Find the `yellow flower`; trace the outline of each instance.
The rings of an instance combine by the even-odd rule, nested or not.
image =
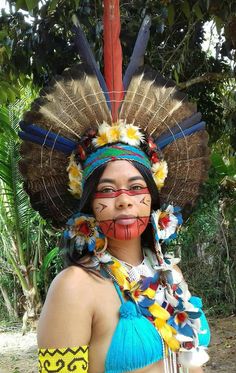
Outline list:
[[[81,171],[77,166],[76,164],[72,164],[69,168],[69,176],[71,176],[73,178],[77,178],[81,179]]]
[[[69,183],[69,189],[70,187],[69,191],[77,198],[81,198],[80,197],[82,193],[81,183],[80,183],[76,180],[71,180]]]
[[[166,179],[168,172],[167,162],[165,161],[159,161],[161,162],[154,163],[152,167],[153,177],[158,188],[159,189],[161,189],[163,187],[165,179]]]
[[[120,126],[116,125],[112,126],[111,126],[108,133],[108,139],[109,143],[118,142],[120,139]]]

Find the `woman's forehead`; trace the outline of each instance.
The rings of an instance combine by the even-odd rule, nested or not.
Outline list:
[[[134,166],[131,162],[124,160],[115,160],[117,161],[112,161],[108,163],[101,177],[99,182],[101,182],[106,179],[110,179],[119,181],[120,180],[128,180],[132,178],[134,181],[134,177],[136,179],[143,179],[142,175],[141,174]]]

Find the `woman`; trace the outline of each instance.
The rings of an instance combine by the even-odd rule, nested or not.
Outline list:
[[[114,283],[109,279],[102,279],[78,267],[72,265],[57,276],[51,287],[39,321],[38,338],[39,347],[44,349],[83,346],[89,345],[89,372],[133,371],[148,372],[164,372],[162,337],[158,334],[154,340],[155,346],[159,346],[152,352],[147,350],[143,345],[141,351],[136,351],[140,347],[136,340],[136,350],[130,345],[131,341],[127,341],[122,356],[119,356],[120,343],[124,346],[125,342],[116,340],[113,336],[119,322],[119,310],[121,301],[114,285],[119,283],[119,278],[116,279],[115,272],[110,273]],[[147,250],[143,251],[141,240],[141,234],[150,228],[148,224],[153,204],[157,202],[157,191],[150,170],[144,168],[142,164],[119,159],[107,163],[106,167],[99,170],[101,175],[94,186],[93,198],[89,200],[90,194],[81,199],[87,213],[91,208],[97,221],[107,235],[107,252],[97,256],[103,260],[107,254],[111,254],[111,258],[116,258],[121,266],[132,275],[136,269],[136,277],[141,270],[139,281],[147,278],[147,274],[152,276],[155,270],[148,262]],[[175,265],[172,269],[173,276],[179,283],[183,281],[181,272]],[[109,266],[104,263],[97,263],[101,273],[109,276]],[[79,255],[74,247],[67,253],[71,260]],[[157,300],[161,299],[160,294],[165,290],[158,281]],[[83,362],[73,363],[77,370],[82,372]],[[137,354],[147,354],[147,356],[141,356],[141,360],[129,358],[132,353],[138,358]],[[202,372],[202,368],[191,368],[190,372],[195,373]],[[90,184],[94,178],[92,174],[86,184]],[[142,340],[142,330],[137,333]],[[137,305],[139,299],[144,295],[140,295],[136,299]],[[134,300],[134,294],[129,294],[130,298]],[[151,336],[148,336],[147,343],[151,341]],[[127,339],[127,330],[123,337]],[[95,262],[90,264],[94,269]],[[112,353],[111,349],[119,350]],[[146,343],[144,338],[141,343]],[[155,257],[154,253],[150,256]],[[48,371],[52,370],[53,366]]]
[[[162,254],[161,243],[176,237],[176,231],[182,222],[179,207],[174,207],[173,203],[188,211],[196,199],[200,185],[206,178],[208,166],[207,135],[200,114],[183,93],[178,92],[173,82],[167,81],[156,72],[138,69],[139,59],[133,59],[122,82],[119,34],[112,22],[120,18],[117,12],[118,1],[105,0],[103,9],[108,16],[109,28],[104,21],[105,34],[110,31],[118,37],[110,46],[106,44],[111,35],[105,35],[105,72],[106,84],[100,73],[90,51],[80,50],[83,63],[66,70],[43,91],[21,123],[20,137],[24,140],[21,151],[22,157],[20,167],[33,207],[58,227],[66,227],[64,238],[67,261],[71,265],[56,277],[51,286],[40,318],[38,333],[40,373],[59,372],[119,373],[126,372],[168,373],[181,372],[201,373],[201,366],[209,359],[204,349],[209,342],[209,329],[198,298],[191,296],[175,258]],[[115,46],[119,56],[115,58],[108,53]],[[147,32],[147,23],[144,19],[140,34]],[[146,50],[139,45],[137,53],[139,57]],[[81,41],[84,37],[82,31],[77,29]],[[77,45],[89,47],[85,42]]]

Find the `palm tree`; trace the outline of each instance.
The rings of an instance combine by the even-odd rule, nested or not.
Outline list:
[[[17,134],[17,129],[19,118],[22,112],[25,108],[25,101],[19,101],[13,106],[0,108],[0,123],[1,127],[0,142],[0,248],[0,258],[1,262],[0,281],[0,291],[9,314],[14,315],[19,314],[20,308],[23,308],[23,329],[25,330],[28,318],[32,320],[36,319],[41,305],[41,299],[39,285],[41,279],[53,258],[57,255],[59,249],[54,247],[46,256],[46,253],[48,244],[47,237],[44,233],[46,223],[30,206],[29,200],[23,188],[23,184],[18,170],[19,150],[19,142]],[[17,308],[12,305],[10,293],[11,289],[4,284],[3,278],[8,273],[8,278],[17,277],[18,293],[21,293],[20,301]]]

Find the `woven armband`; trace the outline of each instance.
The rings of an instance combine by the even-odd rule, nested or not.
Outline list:
[[[46,349],[39,349],[38,351],[39,373],[50,373],[54,372],[63,373],[73,372],[80,373],[88,373],[88,346],[86,345],[84,346],[68,348]]]

